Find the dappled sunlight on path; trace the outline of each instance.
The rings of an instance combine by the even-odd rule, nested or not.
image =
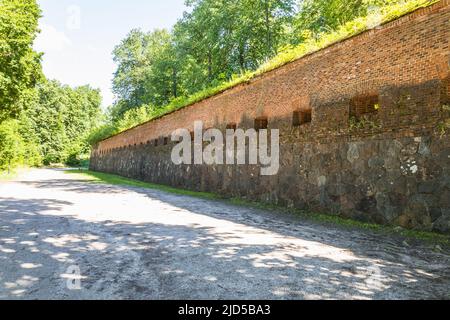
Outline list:
[[[83,298],[166,299],[188,298],[193,299],[217,298],[254,299],[307,299],[450,298],[450,252],[434,253],[424,245],[405,247],[400,240],[359,230],[344,230],[317,225],[286,215],[230,205],[224,202],[199,199],[140,188],[121,187],[90,183],[58,170],[37,170],[26,173],[18,182],[0,183],[0,298],[56,298],[79,299]],[[79,266],[82,290],[67,290],[67,269],[74,265]]]

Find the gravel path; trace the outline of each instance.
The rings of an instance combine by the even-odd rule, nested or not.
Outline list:
[[[405,244],[402,239],[379,235],[366,231],[345,230],[302,221],[292,216],[230,205],[222,202],[205,200],[146,189],[121,187],[89,183],[59,170],[43,170],[31,170],[12,182],[0,182],[0,299],[309,299],[450,299],[450,251],[435,252],[426,244]]]

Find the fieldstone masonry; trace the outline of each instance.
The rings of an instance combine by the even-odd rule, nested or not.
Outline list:
[[[450,0],[443,0],[429,7],[420,9],[404,17],[331,46],[207,99],[102,141],[92,150],[91,169],[156,183],[200,191],[211,191],[232,197],[239,197],[329,213],[371,222],[450,233],[450,48]],[[260,167],[251,165],[239,166],[173,165],[170,156],[173,145],[168,138],[178,127],[193,130],[194,121],[203,121],[206,128],[214,127],[224,130],[231,125],[246,129],[255,126],[255,119],[268,119],[268,128],[280,128],[280,148],[281,168],[277,176],[260,176]]]

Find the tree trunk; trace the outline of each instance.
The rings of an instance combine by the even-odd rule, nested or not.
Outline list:
[[[211,82],[212,80],[212,76],[213,78],[212,71],[212,54],[211,49],[208,53],[208,77]]]
[[[266,34],[267,50],[267,54],[270,55],[272,54],[271,31],[270,33],[270,17],[269,4],[269,0],[266,0],[265,3],[265,20]]]
[[[239,47],[239,62],[241,70],[242,71],[246,70],[245,69],[245,61],[244,52],[245,50],[244,45],[241,44]]]
[[[173,68],[172,79],[172,94],[174,98],[177,98],[177,71],[175,67]]]

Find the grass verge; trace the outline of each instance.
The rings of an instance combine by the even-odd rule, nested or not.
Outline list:
[[[77,175],[80,179],[95,183],[109,184],[114,185],[136,187],[163,191],[175,194],[195,197],[210,200],[220,200],[234,205],[259,209],[264,210],[274,210],[281,213],[292,214],[299,216],[307,220],[329,225],[357,229],[369,230],[378,233],[401,236],[407,239],[424,241],[432,244],[450,247],[450,236],[429,232],[409,230],[398,227],[378,225],[379,224],[366,223],[341,217],[292,208],[284,207],[277,205],[251,201],[239,198],[233,198],[229,199],[214,193],[190,191],[157,184],[149,183],[123,177],[111,174],[101,173],[88,170],[66,170],[66,174]]]
[[[167,186],[144,182],[123,177],[111,174],[101,173],[88,170],[81,169],[75,170],[66,170],[65,173],[75,175],[79,175],[80,179],[84,179],[91,182],[123,186],[137,187],[158,190],[175,194],[202,198],[210,200],[217,200],[221,198],[219,196],[211,193],[190,191],[188,190],[179,189]]]

